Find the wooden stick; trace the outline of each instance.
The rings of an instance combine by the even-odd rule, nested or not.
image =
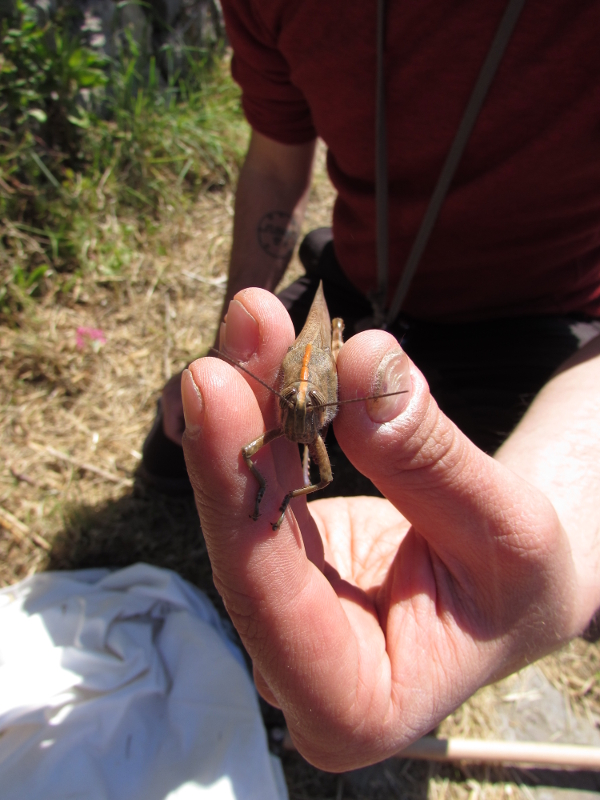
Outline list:
[[[396,755],[400,758],[405,758],[436,761],[472,761],[482,763],[529,763],[554,768],[600,769],[600,748],[591,746],[522,741],[452,739],[438,739],[427,735]]]
[[[2,507],[0,507],[0,526],[9,531],[18,541],[23,542],[30,532],[29,527],[8,511]]]
[[[46,551],[50,550],[51,546],[45,538],[38,534],[32,533],[27,525],[23,523],[15,516],[2,507],[0,507],[0,526],[9,531],[18,542],[22,543],[29,537],[33,542]]]
[[[38,452],[45,452],[78,468],[95,474],[111,482],[128,486],[132,486],[133,482],[131,479],[122,477],[89,463],[78,460],[59,450],[48,445],[41,445],[35,442],[28,442],[28,446]]]
[[[484,764],[499,764],[504,763],[537,765],[557,769],[573,768],[582,769],[600,769],[600,748],[591,746],[520,741],[449,739],[440,739],[430,736],[425,736],[395,755],[396,758],[447,762],[468,761]],[[296,750],[289,734],[286,729],[283,744],[286,750]]]

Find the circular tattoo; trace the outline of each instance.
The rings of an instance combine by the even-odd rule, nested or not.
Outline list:
[[[261,248],[270,256],[277,259],[285,259],[291,257],[299,232],[299,228],[297,223],[290,214],[279,211],[272,211],[263,215],[259,222],[257,229],[258,241]]]

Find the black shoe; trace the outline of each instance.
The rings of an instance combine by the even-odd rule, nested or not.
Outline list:
[[[164,494],[175,496],[189,495],[193,492],[187,471],[182,447],[176,444],[165,435],[163,425],[162,405],[160,399],[157,403],[157,412],[152,428],[147,436],[142,449],[142,461],[135,474],[148,486]]]
[[[583,639],[590,643],[595,643],[600,641],[600,610],[596,612],[596,613],[590,622],[588,626],[582,635]]]
[[[299,258],[305,269],[308,274],[317,274],[319,271],[319,265],[324,249],[333,239],[333,232],[331,227],[322,227],[309,232],[304,238],[300,245],[298,253]]]

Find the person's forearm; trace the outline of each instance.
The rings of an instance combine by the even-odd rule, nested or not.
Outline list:
[[[236,195],[233,237],[227,291],[224,300],[222,317],[226,312],[230,301],[237,292],[252,285],[274,292],[290,260],[299,234],[310,187],[315,142],[298,145],[282,145],[254,132],[239,180]]]
[[[575,625],[581,630],[600,606],[600,337],[596,337],[566,362],[538,395],[521,422],[496,455],[497,459],[544,492],[551,501],[569,538],[578,579],[578,618]]]
[[[274,291],[291,258],[300,228],[309,191],[315,145],[314,141],[298,145],[284,145],[268,139],[260,134],[253,132],[245,162],[240,174],[236,197],[233,241],[227,289],[220,317],[221,322],[235,293],[252,286]],[[180,445],[184,427],[180,387],[180,375],[175,375],[164,387],[162,397],[163,431],[175,443]],[[219,348],[220,328],[217,329],[213,347]]]

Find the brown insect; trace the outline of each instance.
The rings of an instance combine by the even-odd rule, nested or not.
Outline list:
[[[253,456],[264,446],[283,435],[293,442],[304,444],[303,472],[305,485],[286,494],[279,509],[281,515],[276,522],[271,524],[274,531],[279,529],[290,501],[294,498],[325,488],[333,479],[331,466],[324,442],[324,437],[328,426],[338,411],[336,360],[343,343],[342,334],[345,325],[340,317],[331,322],[321,282],[309,311],[304,327],[284,358],[277,379],[278,390],[269,386],[228,356],[218,351],[220,356],[254,378],[279,397],[280,423],[277,427],[264,433],[242,448],[241,453],[245,462],[259,484],[252,519],[257,520],[260,515],[259,508],[266,489],[266,481],[252,460]],[[309,457],[318,465],[319,481],[311,485],[309,475]],[[394,392],[368,397],[351,399],[343,402],[356,402],[395,395],[403,392]]]

